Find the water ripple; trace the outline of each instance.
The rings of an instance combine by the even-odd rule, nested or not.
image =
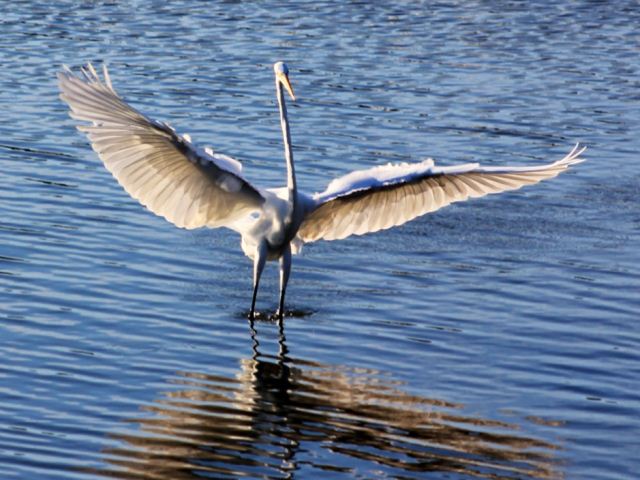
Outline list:
[[[637,107],[640,89],[637,2],[414,3],[384,5],[378,2],[299,2],[297,10],[284,2],[60,2],[4,2],[0,25],[0,356],[0,469],[3,478],[45,479],[254,477],[267,478],[543,478],[636,479],[639,468],[636,444],[640,415],[638,388],[640,284]],[[322,190],[328,181],[353,169],[432,156],[442,165],[476,161],[492,165],[546,162],[560,156],[577,140],[588,145],[588,161],[554,181],[496,197],[458,204],[396,229],[369,236],[310,245],[294,261],[286,323],[289,353],[283,352],[276,327],[265,320],[258,325],[260,344],[254,352],[244,316],[251,293],[251,263],[239,253],[237,236],[231,231],[183,231],[148,213],[126,195],[96,157],[59,100],[55,77],[62,64],[108,63],[118,92],[146,113],[193,135],[194,140],[242,159],[247,177],[266,188],[283,184],[284,166],[270,64],[286,59],[299,100],[290,109],[299,184],[306,192]],[[277,307],[278,271],[268,265],[258,305],[265,318]]]

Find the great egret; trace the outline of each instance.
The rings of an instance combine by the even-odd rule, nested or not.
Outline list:
[[[69,105],[73,119],[92,122],[77,128],[85,133],[106,167],[128,193],[151,211],[181,228],[226,227],[240,233],[243,252],[254,261],[253,290],[250,318],[254,318],[258,286],[266,260],[280,260],[280,295],[277,316],[282,319],[284,312],[284,300],[291,267],[291,256],[299,251],[303,243],[321,240],[335,240],[391,228],[455,202],[514,189],[556,176],[570,166],[579,163],[584,149],[577,145],[562,160],[539,166],[521,166],[483,167],[475,163],[444,167],[436,166],[431,158],[418,163],[391,164],[353,172],[332,181],[324,192],[309,196],[297,190],[289,126],[283,88],[295,99],[285,63],[276,62],[274,68],[287,171],[287,187],[273,189],[260,189],[251,185],[243,176],[240,161],[206,148],[193,146],[189,135],[180,135],[166,123],[154,121],[129,105],[114,90],[106,66],[103,67],[104,82],[90,63],[81,69],[82,77],[67,68],[58,74],[61,98]]]

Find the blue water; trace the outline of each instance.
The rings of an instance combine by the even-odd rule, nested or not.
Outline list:
[[[635,479],[640,468],[640,216],[639,212],[640,10],[636,2],[411,3],[385,6],[380,3],[176,2],[3,2],[0,20],[0,377],[0,477],[26,479],[366,478]],[[431,156],[444,165],[475,161],[490,165],[543,163],[560,158],[578,141],[588,146],[587,161],[554,180],[515,192],[454,205],[399,228],[364,237],[310,245],[295,259],[287,305],[301,314],[286,319],[284,331],[266,320],[251,327],[243,317],[251,298],[251,262],[240,254],[238,237],[230,231],[180,231],[131,200],[101,164],[59,100],[55,77],[62,65],[108,62],[116,90],[139,109],[192,135],[194,141],[242,159],[247,177],[264,188],[285,184],[271,63],[286,59],[298,100],[290,109],[299,184],[307,192],[322,190],[330,179],[355,169]],[[258,308],[272,312],[277,302],[277,270],[270,264],[263,278]]]

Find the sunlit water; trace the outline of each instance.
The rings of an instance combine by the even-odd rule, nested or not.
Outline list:
[[[639,208],[640,10],[635,2],[570,2],[554,7],[550,2],[381,5],[254,2],[3,2],[0,20],[0,353],[0,477],[27,479],[362,478],[635,479],[640,468],[640,212]],[[247,177],[267,188],[285,183],[271,63],[287,60],[299,101],[289,109],[300,185],[310,193],[352,169],[431,156],[444,165],[478,160],[489,165],[539,163],[561,158],[578,140],[588,146],[587,162],[552,181],[501,196],[454,205],[400,228],[369,236],[311,245],[296,259],[288,295],[288,309],[306,314],[287,318],[284,331],[264,320],[251,327],[244,318],[251,296],[251,263],[240,253],[238,238],[230,231],[183,231],[148,212],[125,194],[100,163],[58,99],[55,74],[62,66],[107,61],[117,90],[139,109],[244,162]],[[264,276],[258,308],[269,313],[277,304],[277,271],[270,265]]]

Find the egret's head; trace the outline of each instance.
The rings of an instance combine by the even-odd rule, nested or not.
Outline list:
[[[289,71],[287,65],[283,62],[276,62],[273,67],[276,79],[276,83],[277,82],[283,85],[293,100],[295,101],[295,96],[291,85],[288,77]]]

